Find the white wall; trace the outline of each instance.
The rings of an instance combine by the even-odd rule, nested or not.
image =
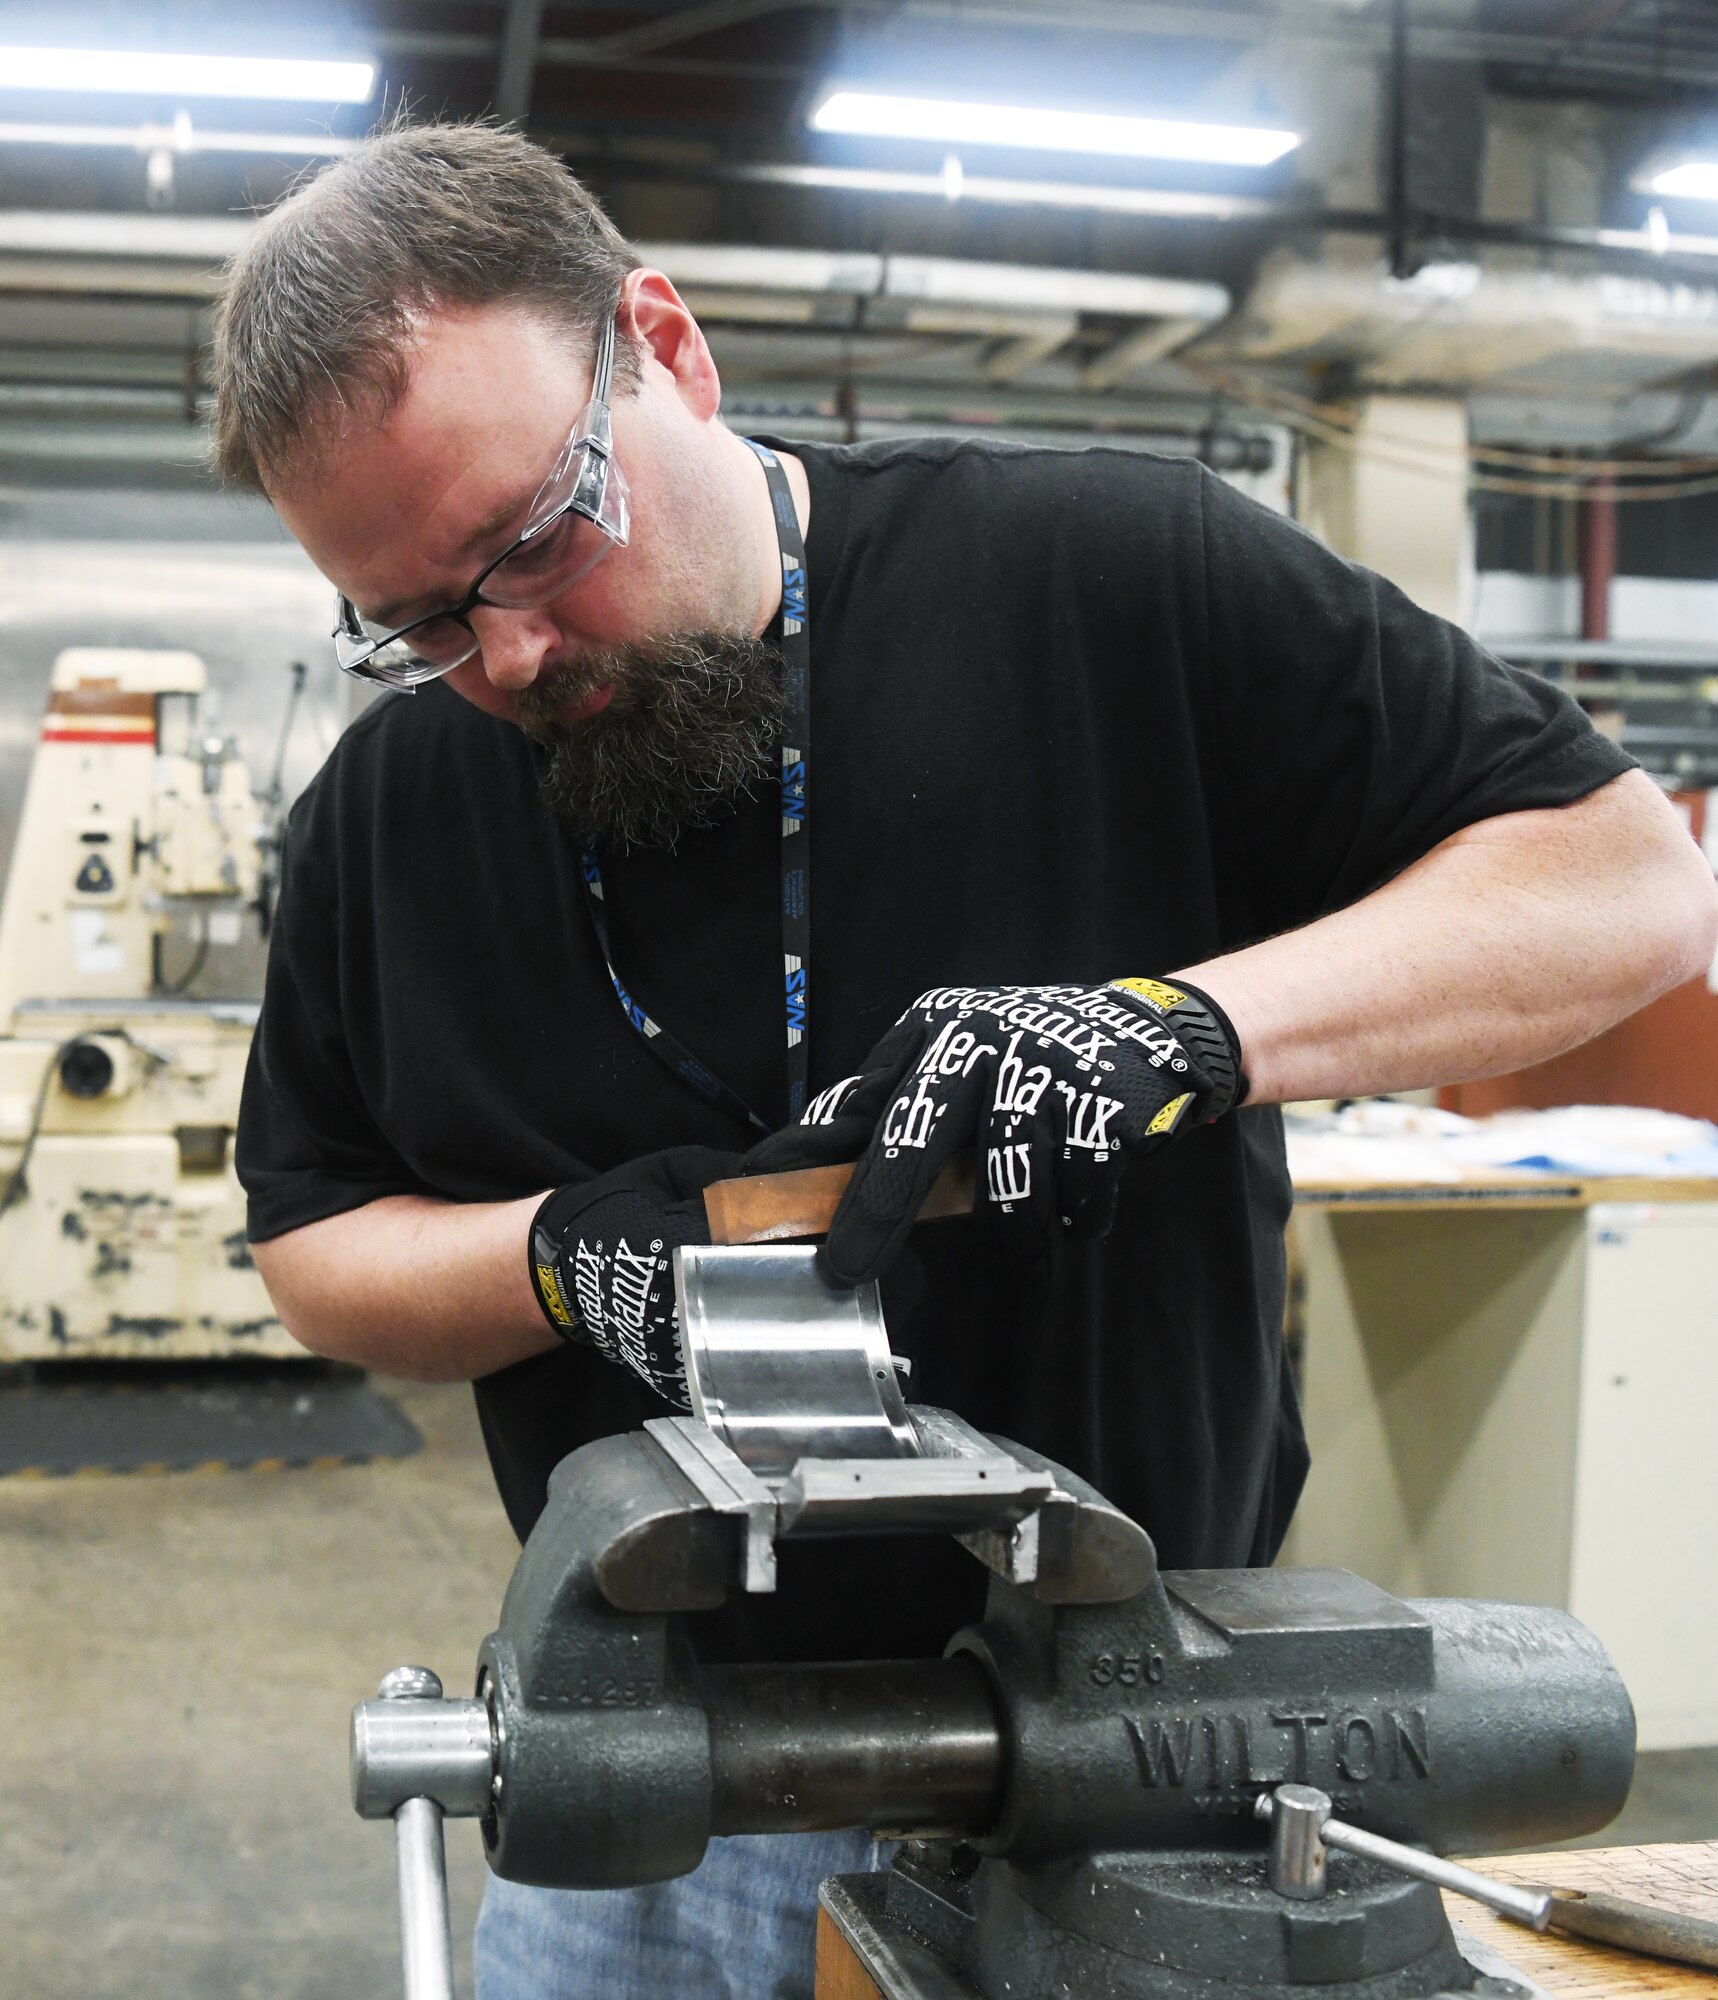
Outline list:
[[[1579,637],[1581,592],[1578,577],[1549,578],[1505,571],[1486,571],[1477,575],[1470,629],[1482,642],[1531,636]],[[1621,576],[1613,582],[1610,610],[1611,637],[1621,640],[1673,640],[1718,644],[1718,582]]]

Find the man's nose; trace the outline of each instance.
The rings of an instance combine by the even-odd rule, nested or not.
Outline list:
[[[479,640],[484,674],[493,687],[510,692],[526,688],[535,680],[558,642],[555,624],[541,610],[513,610],[490,606],[477,606],[467,616]]]

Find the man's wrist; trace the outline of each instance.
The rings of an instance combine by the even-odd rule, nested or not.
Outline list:
[[[546,1320],[559,1336],[571,1340],[579,1322],[560,1275],[561,1232],[579,1205],[580,1190],[565,1187],[548,1191],[539,1203],[527,1233],[528,1270],[534,1296]]]
[[[1184,1003],[1170,1010],[1167,1018],[1181,1040],[1212,1077],[1213,1091],[1206,1119],[1216,1119],[1246,1102],[1250,1087],[1240,1035],[1222,1003],[1202,987],[1181,979],[1175,985],[1187,996]]]
[[[1168,979],[1122,978],[1111,983],[1143,999],[1163,1018],[1205,1080],[1208,1092],[1201,1113],[1203,1122],[1211,1122],[1246,1101],[1249,1089],[1239,1034],[1221,1003],[1203,988],[1177,975]]]

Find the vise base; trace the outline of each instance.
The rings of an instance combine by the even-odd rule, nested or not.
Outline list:
[[[1315,1904],[1289,1904],[1269,1886],[1263,1856],[1197,1852],[1098,1854],[1029,1869],[982,1857],[963,1844],[908,1842],[885,1873],[831,1878],[822,1889],[823,1906],[885,2000],[1020,2000],[1020,1996],[1079,1995],[1081,2000],[1304,2000],[1339,1990],[1343,2000],[1525,2000],[1531,1989],[1480,1972],[1461,1956],[1437,1890],[1351,1856],[1333,1857],[1329,1894]]]

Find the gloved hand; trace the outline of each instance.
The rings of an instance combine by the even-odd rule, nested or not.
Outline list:
[[[679,1246],[710,1241],[701,1193],[709,1183],[740,1172],[740,1157],[714,1148],[684,1147],[649,1155],[602,1176],[552,1191],[538,1208],[529,1235],[530,1273],[538,1301],[554,1329],[569,1341],[590,1343],[609,1360],[632,1369],[651,1387],[681,1411],[690,1408],[677,1328],[671,1253]]]
[[[862,1071],[825,1091],[807,1107],[800,1125],[763,1142],[747,1159],[747,1169],[768,1171],[857,1157],[858,1162],[820,1255],[834,1281],[854,1285],[880,1274],[897,1252],[938,1172],[957,1151],[976,1143],[982,1150],[979,1192],[1027,1251],[1045,1255],[1061,1236],[1101,1236],[1113,1220],[1124,1154],[1153,1151],[1184,1130],[1221,1116],[1244,1098],[1247,1087],[1235,1032],[1216,1002],[1184,983],[1124,978],[1103,985],[934,989],[920,996],[871,1052]]]

